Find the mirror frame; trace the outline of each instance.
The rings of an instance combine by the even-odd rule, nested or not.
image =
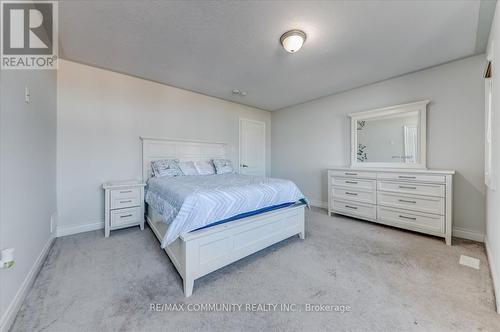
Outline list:
[[[351,120],[351,168],[381,167],[390,168],[402,168],[423,169],[427,169],[426,162],[426,119],[427,105],[431,102],[428,100],[398,105],[360,112],[348,114]],[[390,163],[380,162],[359,162],[357,159],[357,148],[358,144],[357,139],[357,121],[371,119],[391,115],[411,112],[417,110],[419,119],[419,126],[418,130],[419,140],[418,155],[419,157],[416,163],[410,164],[399,162]]]

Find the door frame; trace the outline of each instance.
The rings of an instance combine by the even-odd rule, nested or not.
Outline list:
[[[255,123],[262,124],[264,129],[263,151],[264,159],[264,175],[267,175],[267,166],[266,145],[266,122],[257,120],[241,117],[239,119],[239,132],[238,139],[239,137],[238,148],[238,173],[241,173],[242,157],[242,123],[245,122],[251,122]]]

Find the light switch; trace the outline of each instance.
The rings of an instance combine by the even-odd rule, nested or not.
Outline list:
[[[25,88],[25,103],[28,103],[29,105],[30,101],[30,89],[28,85],[26,85]]]

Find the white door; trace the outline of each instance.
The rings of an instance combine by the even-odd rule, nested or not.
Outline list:
[[[239,155],[239,169],[241,174],[261,176],[265,176],[265,123],[259,121],[244,119],[240,119]]]

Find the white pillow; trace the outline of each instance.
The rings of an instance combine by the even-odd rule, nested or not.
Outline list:
[[[184,175],[199,175],[198,171],[193,161],[187,161],[183,162],[180,162],[178,163],[179,167]]]
[[[215,169],[212,162],[210,161],[198,161],[194,163],[199,175],[211,175],[215,174]]]

